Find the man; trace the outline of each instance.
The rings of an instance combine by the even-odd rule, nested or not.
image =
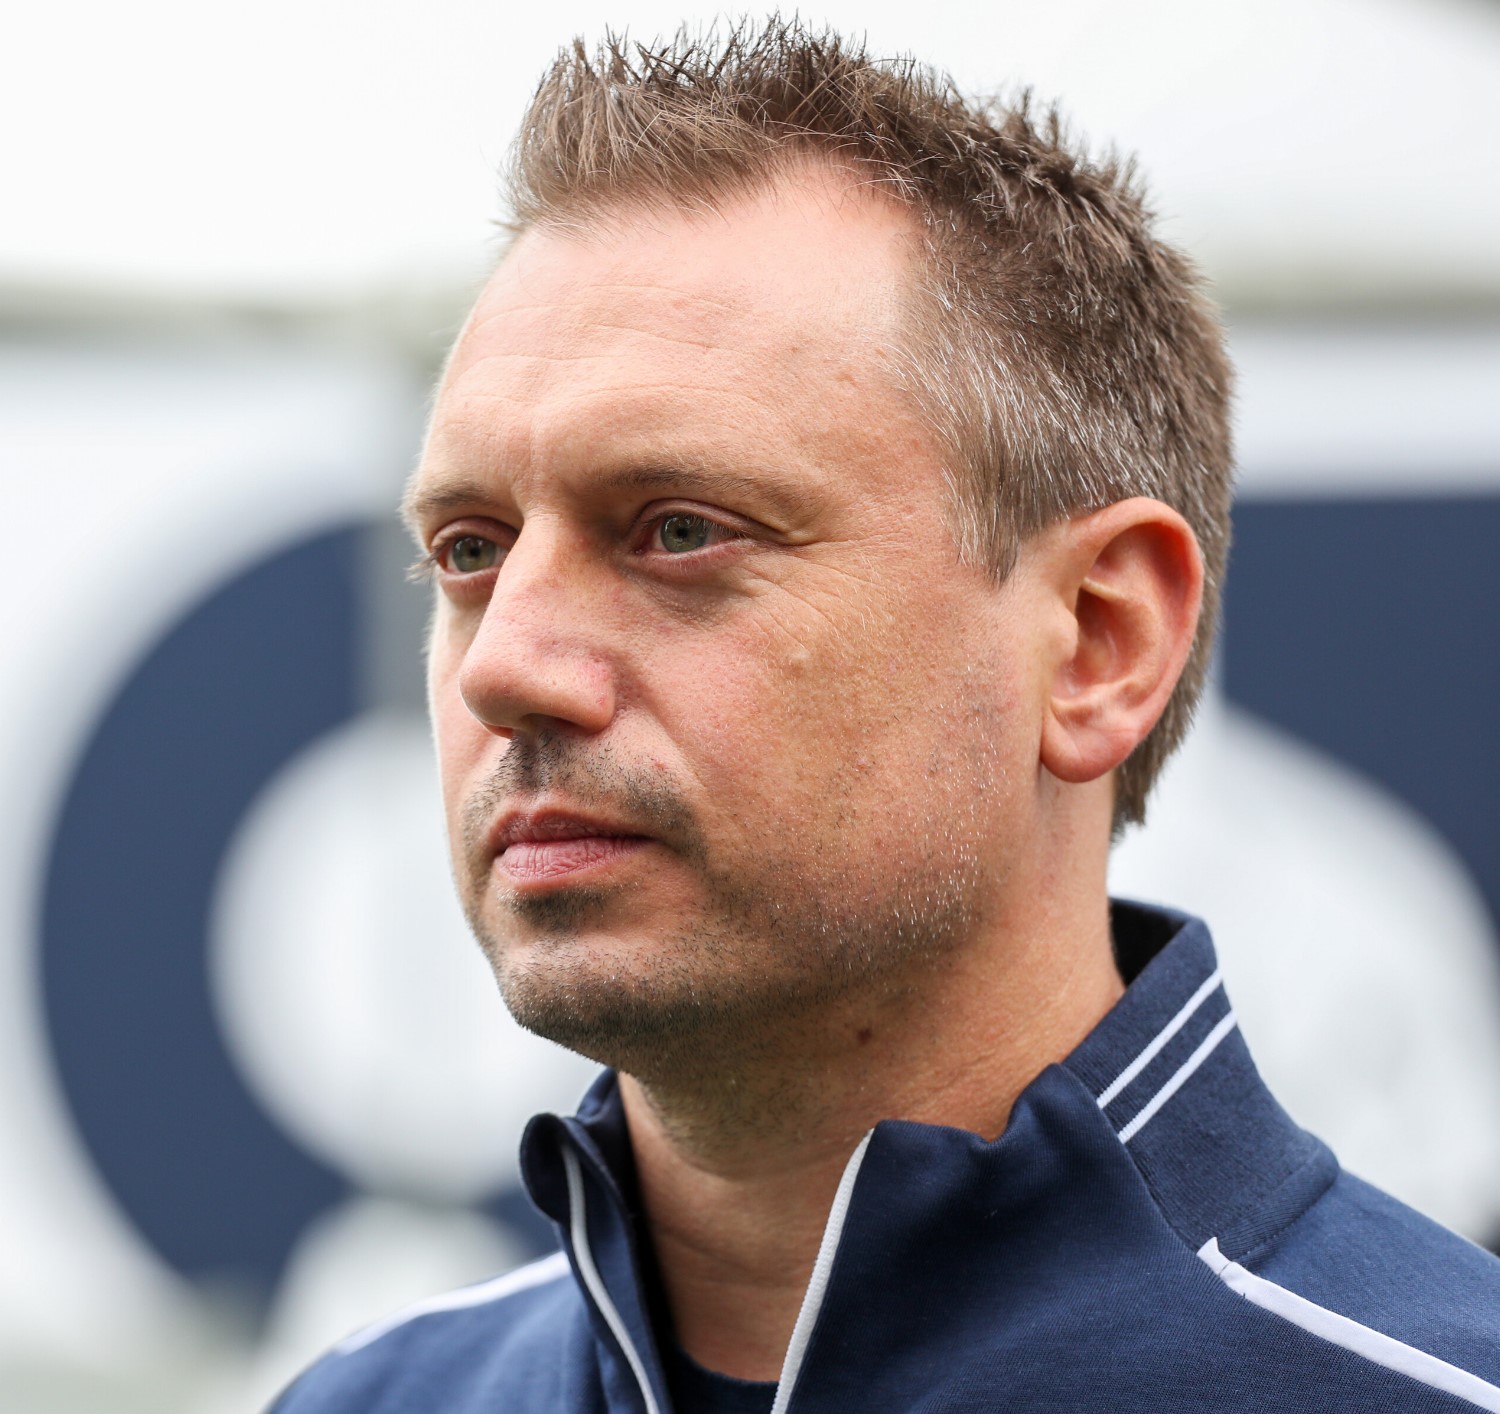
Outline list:
[[[1201,923],[1105,898],[1111,835],[1142,816],[1151,778],[1183,732],[1204,675],[1227,541],[1229,376],[1217,323],[1185,260],[1156,239],[1128,175],[1070,151],[1056,122],[968,103],[922,70],[876,64],[834,38],[775,22],[719,40],[565,54],[543,84],[520,136],[513,195],[519,232],[454,347],[405,509],[436,587],[429,685],[459,889],[509,1005],[524,1024],[611,1066],[573,1118],[534,1121],[522,1157],[532,1197],[557,1224],[565,1254],[356,1334],[291,1388],[279,1411],[507,1410],[1500,1409],[1500,1266],[1352,1177],[1282,1113],[1255,1076]]]

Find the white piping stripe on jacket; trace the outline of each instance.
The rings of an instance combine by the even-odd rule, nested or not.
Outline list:
[[[506,1274],[474,1286],[422,1300],[356,1332],[334,1347],[334,1354],[343,1355],[360,1349],[392,1330],[426,1314],[461,1309],[498,1300],[517,1292],[548,1283],[568,1273],[568,1263],[565,1253],[557,1252]]]
[[[593,1260],[587,1234],[585,1199],[579,1158],[566,1142],[562,1150],[569,1197],[570,1225],[575,1260],[588,1290],[601,1311],[610,1330],[623,1352],[641,1391],[648,1414],[660,1414],[644,1365],[616,1308],[606,1289]]]
[[[863,1138],[849,1159],[834,1198],[814,1266],[784,1359],[771,1414],[785,1414],[822,1304],[857,1176],[873,1136],[873,1129]]]
[[[1226,1037],[1236,1024],[1236,1016],[1231,1008],[1170,1078],[1142,1108],[1119,1132],[1118,1136],[1122,1144],[1129,1142],[1172,1097]]]
[[[1500,1388],[1461,1368],[1314,1303],[1285,1288],[1256,1275],[1223,1256],[1214,1237],[1209,1239],[1197,1254],[1227,1286],[1252,1303],[1329,1342],[1381,1366],[1406,1375],[1420,1383],[1464,1399],[1482,1409],[1500,1414]]]
[[[1216,968],[1176,1014],[1141,1052],[1098,1097],[1097,1103],[1101,1109],[1110,1104],[1163,1049],[1222,982],[1221,970]]]

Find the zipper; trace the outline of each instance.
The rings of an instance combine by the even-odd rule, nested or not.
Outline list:
[[[852,1154],[843,1173],[830,1210],[814,1266],[784,1359],[771,1414],[786,1414],[825,1295],[858,1174],[874,1133],[873,1128],[863,1138]]]
[[[647,1414],[662,1414],[643,1362],[618,1311],[606,1289],[595,1264],[588,1239],[585,1198],[580,1162],[571,1144],[564,1142],[561,1147],[569,1198],[569,1225],[575,1260],[586,1287],[619,1345],[638,1384]]]

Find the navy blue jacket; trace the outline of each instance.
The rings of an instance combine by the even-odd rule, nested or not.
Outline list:
[[[990,1143],[967,1131],[896,1121],[878,1123],[848,1162],[777,1390],[775,1414],[996,1411],[1421,1411],[1500,1410],[1500,1261],[1341,1170],[1327,1147],[1294,1125],[1261,1083],[1234,1019],[1205,926],[1184,916],[1117,904],[1114,931],[1127,993],[1070,1057],[1044,1070],[1018,1098],[1003,1136]],[[672,1406],[652,1314],[650,1261],[632,1199],[633,1175],[615,1079],[606,1073],[574,1118],[540,1117],[526,1131],[522,1168],[534,1201],[556,1224],[566,1252],[480,1286],[427,1302],[352,1337],[295,1382],[274,1414],[668,1413]]]

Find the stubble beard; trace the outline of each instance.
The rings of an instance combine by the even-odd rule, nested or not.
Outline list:
[[[915,975],[948,956],[973,929],[978,861],[917,857],[872,885],[850,887],[848,880],[878,878],[866,860],[841,861],[841,839],[799,840],[799,851],[756,850],[753,867],[732,872],[717,866],[689,807],[671,785],[630,769],[607,752],[546,733],[514,740],[493,777],[464,808],[463,837],[466,872],[460,892],[469,923],[493,968],[506,1004],[520,1025],[581,1054],[641,1078],[670,1082],[708,1070],[741,1071],[773,1055],[782,1060],[798,1029],[815,1032],[839,1004],[863,997],[888,998],[911,989]],[[555,790],[577,808],[631,821],[673,851],[699,881],[691,917],[663,921],[661,935],[625,962],[605,963],[583,935],[602,930],[627,885],[584,887],[530,897],[496,890],[482,841],[500,801],[511,795]]]

